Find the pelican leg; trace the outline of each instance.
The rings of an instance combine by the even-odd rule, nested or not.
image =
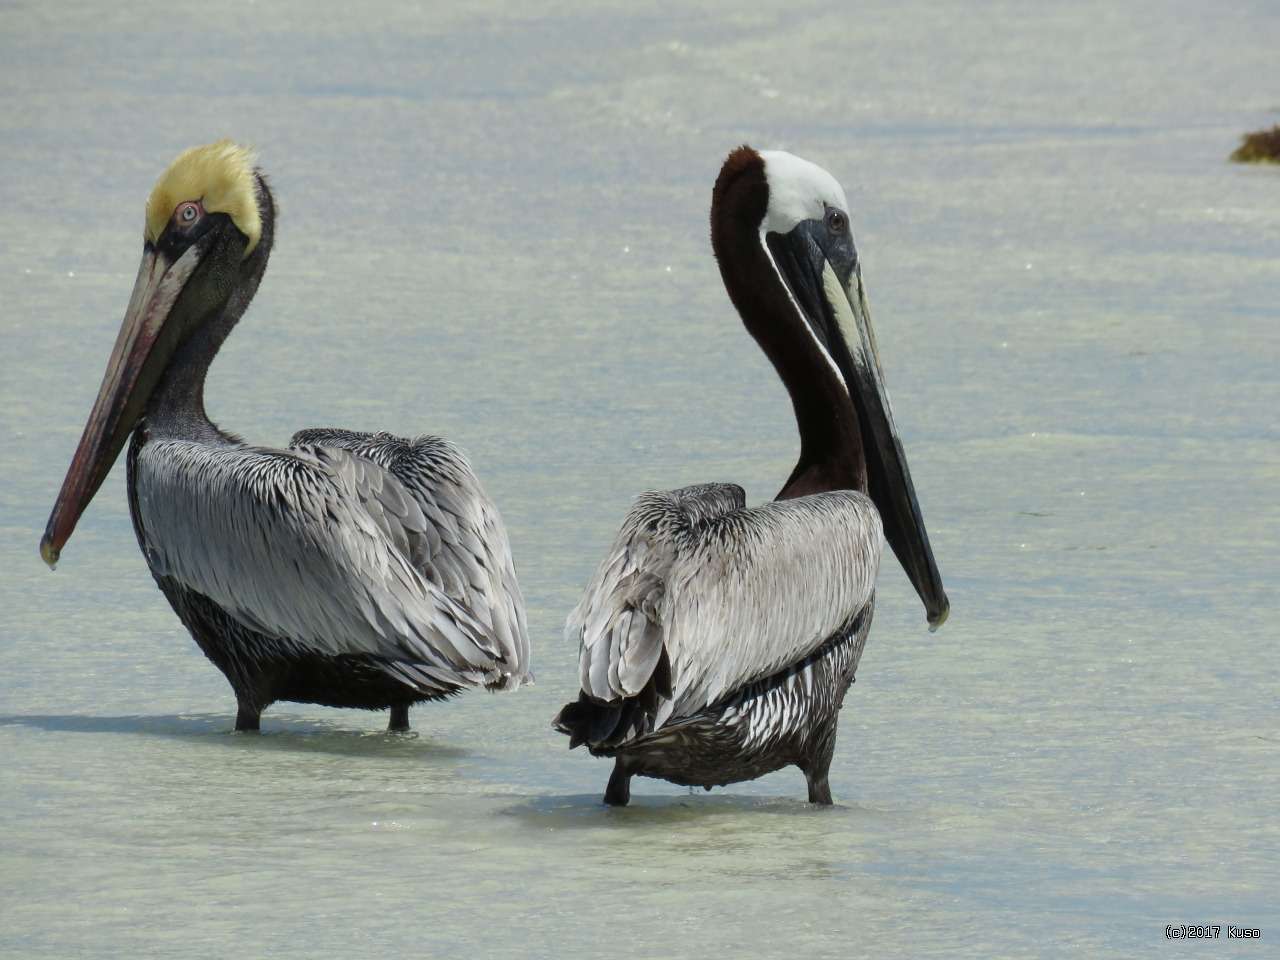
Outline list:
[[[260,717],[262,708],[245,699],[238,697],[238,708],[235,727],[235,731],[249,731],[256,732],[260,730]]]
[[[825,766],[820,777],[806,772],[806,776],[808,784],[808,800],[811,804],[828,806],[832,805],[833,801],[828,780],[827,770]]]
[[[828,806],[833,804],[828,777],[830,765],[833,759],[836,737],[836,718],[833,716],[828,727],[819,734],[815,748],[797,764],[805,774],[808,787],[808,799],[811,804]]]
[[[610,777],[603,800],[604,803],[613,806],[626,806],[630,799],[630,786],[631,772],[621,758],[616,758],[614,769]]]
[[[387,729],[390,732],[410,732],[409,713],[409,704],[393,704],[390,708],[390,717]]]

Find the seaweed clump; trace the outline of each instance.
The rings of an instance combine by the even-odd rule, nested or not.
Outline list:
[[[1243,135],[1241,145],[1230,156],[1231,161],[1246,163],[1280,163],[1280,125],[1275,125],[1272,129],[1254,132]]]

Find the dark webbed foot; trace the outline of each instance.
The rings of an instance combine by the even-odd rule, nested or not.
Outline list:
[[[388,732],[409,732],[411,728],[409,722],[409,707],[407,704],[391,705],[389,722],[387,728]]]
[[[615,766],[609,780],[603,800],[605,804],[616,806],[626,806],[630,799],[630,791],[629,787],[631,774],[620,758],[615,760]]]

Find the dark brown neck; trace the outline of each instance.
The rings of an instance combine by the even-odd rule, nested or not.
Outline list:
[[[275,214],[273,198],[265,182],[258,177],[258,190],[262,229],[258,244],[241,265],[239,281],[224,304],[178,348],[160,380],[149,402],[145,417],[153,432],[206,439],[212,434],[221,435],[205,411],[203,395],[208,369],[227,337],[243,315],[254,296],[265,271],[273,243]]]
[[[776,498],[780,500],[836,489],[867,490],[867,471],[857,417],[847,388],[821,348],[787,290],[762,241],[761,233],[769,198],[763,158],[745,146],[729,156],[714,187],[711,214],[711,242],[727,292],[747,328],[771,362],[791,397],[801,442],[800,456],[793,472]]]

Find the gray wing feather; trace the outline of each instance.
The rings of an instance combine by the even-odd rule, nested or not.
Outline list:
[[[745,684],[777,672],[815,651],[872,599],[883,535],[879,514],[867,497],[854,491],[835,491],[746,509],[742,488],[726,483],[641,494],[568,621],[566,635],[580,642],[580,679],[585,693],[604,702],[637,695],[650,679],[664,649],[671,667],[671,694],[655,714],[655,729],[670,719],[691,716]]]
[[[397,665],[403,678],[431,690],[469,684],[508,685],[511,670],[485,623],[416,567],[411,558],[428,553],[431,540],[426,513],[406,485],[380,464],[336,447],[309,446],[286,451],[234,446],[217,447],[158,438],[142,447],[136,471],[140,529],[152,567],[213,600],[251,629],[271,636],[286,637],[325,654],[370,654]]]
[[[347,450],[362,460],[379,466],[399,480],[395,488],[408,496],[409,517],[421,517],[422,528],[410,546],[414,567],[483,625],[492,641],[492,653],[506,664],[503,686],[511,689],[532,680],[531,659],[524,603],[517,579],[506,530],[498,510],[481,487],[464,452],[458,446],[440,437],[422,436],[409,441],[383,432],[372,434],[330,429],[300,431],[290,445],[301,448],[316,445]]]

